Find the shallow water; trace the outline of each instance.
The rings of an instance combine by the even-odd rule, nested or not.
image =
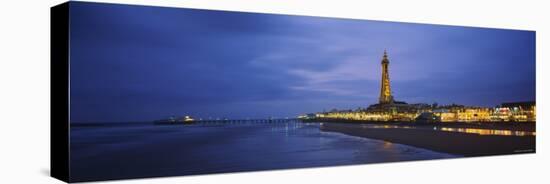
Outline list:
[[[428,129],[436,131],[454,132],[471,134],[484,135],[512,136],[536,136],[536,131],[528,131],[510,130],[498,129],[476,128],[468,128],[464,127],[460,128],[456,127],[434,126],[426,126],[418,127],[420,126],[386,125],[382,125],[364,124],[359,126],[360,128],[369,129]]]
[[[82,181],[144,177],[200,174],[277,169],[358,164],[445,158],[453,158],[458,156],[403,145],[334,133],[320,131],[318,123],[306,123],[293,122],[289,123],[276,123],[206,126],[207,125],[175,126],[135,125],[90,127],[71,127],[71,176],[74,181]]]

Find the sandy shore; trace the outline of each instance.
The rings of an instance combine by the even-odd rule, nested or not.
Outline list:
[[[365,128],[363,124],[345,123],[324,123],[321,129],[323,131],[343,133],[349,135],[381,140],[418,147],[435,151],[465,156],[478,156],[504,154],[527,153],[535,153],[535,145],[536,136],[512,136],[490,135],[482,135],[466,133],[435,131],[429,128],[435,125],[412,125],[413,128],[406,129],[400,128]],[[488,128],[502,130],[534,131],[534,125],[528,126],[499,126],[495,125],[489,126],[468,124],[468,125],[455,124],[450,127],[459,128],[471,128],[486,129]]]

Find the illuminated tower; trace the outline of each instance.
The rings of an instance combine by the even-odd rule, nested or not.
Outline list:
[[[379,102],[381,104],[389,104],[393,103],[393,97],[391,93],[390,83],[389,74],[389,68],[388,70],[389,64],[389,62],[386,51],[385,49],[383,58],[381,62],[382,68],[382,72],[381,89],[380,93]]]

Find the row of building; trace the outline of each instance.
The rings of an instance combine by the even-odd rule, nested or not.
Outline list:
[[[418,121],[441,122],[535,122],[536,118],[536,106],[535,102],[518,102],[514,103],[504,103],[496,107],[491,108],[481,107],[476,107],[457,105],[450,105],[442,106],[423,104],[394,104],[382,106],[378,104],[371,106],[367,109],[347,110],[334,110],[327,112],[314,113],[300,116],[299,118],[304,119],[347,120],[370,121]]]
[[[379,103],[371,105],[367,108],[354,110],[333,110],[329,112],[313,113],[299,116],[300,119],[342,120],[377,121],[417,121],[440,122],[536,122],[536,105],[534,101],[528,102],[505,103],[493,108],[466,106],[453,104],[443,106],[424,104],[408,104],[405,102],[395,100],[392,94],[390,82],[389,69],[389,58],[385,50],[381,62],[382,73]]]

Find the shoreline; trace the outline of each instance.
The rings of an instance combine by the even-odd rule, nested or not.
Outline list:
[[[514,130],[523,131],[535,131],[536,127],[536,122],[414,122],[392,121],[374,121],[352,120],[342,120],[316,119],[314,120],[302,120],[302,122],[322,122],[342,124],[354,124],[377,125],[388,125],[411,126],[438,126],[453,127],[468,128],[491,129]]]
[[[406,122],[405,125],[419,128],[375,128],[361,127],[360,125],[352,123],[336,123],[330,122],[325,123],[321,126],[320,131],[341,133],[352,136],[374,139],[426,149],[438,152],[453,154],[466,157],[508,154],[531,153],[536,153],[536,136],[514,136],[492,135],[482,135],[467,133],[437,131],[425,127],[442,126],[431,124],[412,125]],[[479,125],[450,125],[443,123],[446,126],[452,126],[456,128],[471,128],[488,129],[496,127],[486,127]],[[530,128],[524,127],[506,127],[506,130],[520,131],[525,130],[530,130]],[[396,123],[385,124],[375,123],[371,123],[371,125],[396,125]]]

